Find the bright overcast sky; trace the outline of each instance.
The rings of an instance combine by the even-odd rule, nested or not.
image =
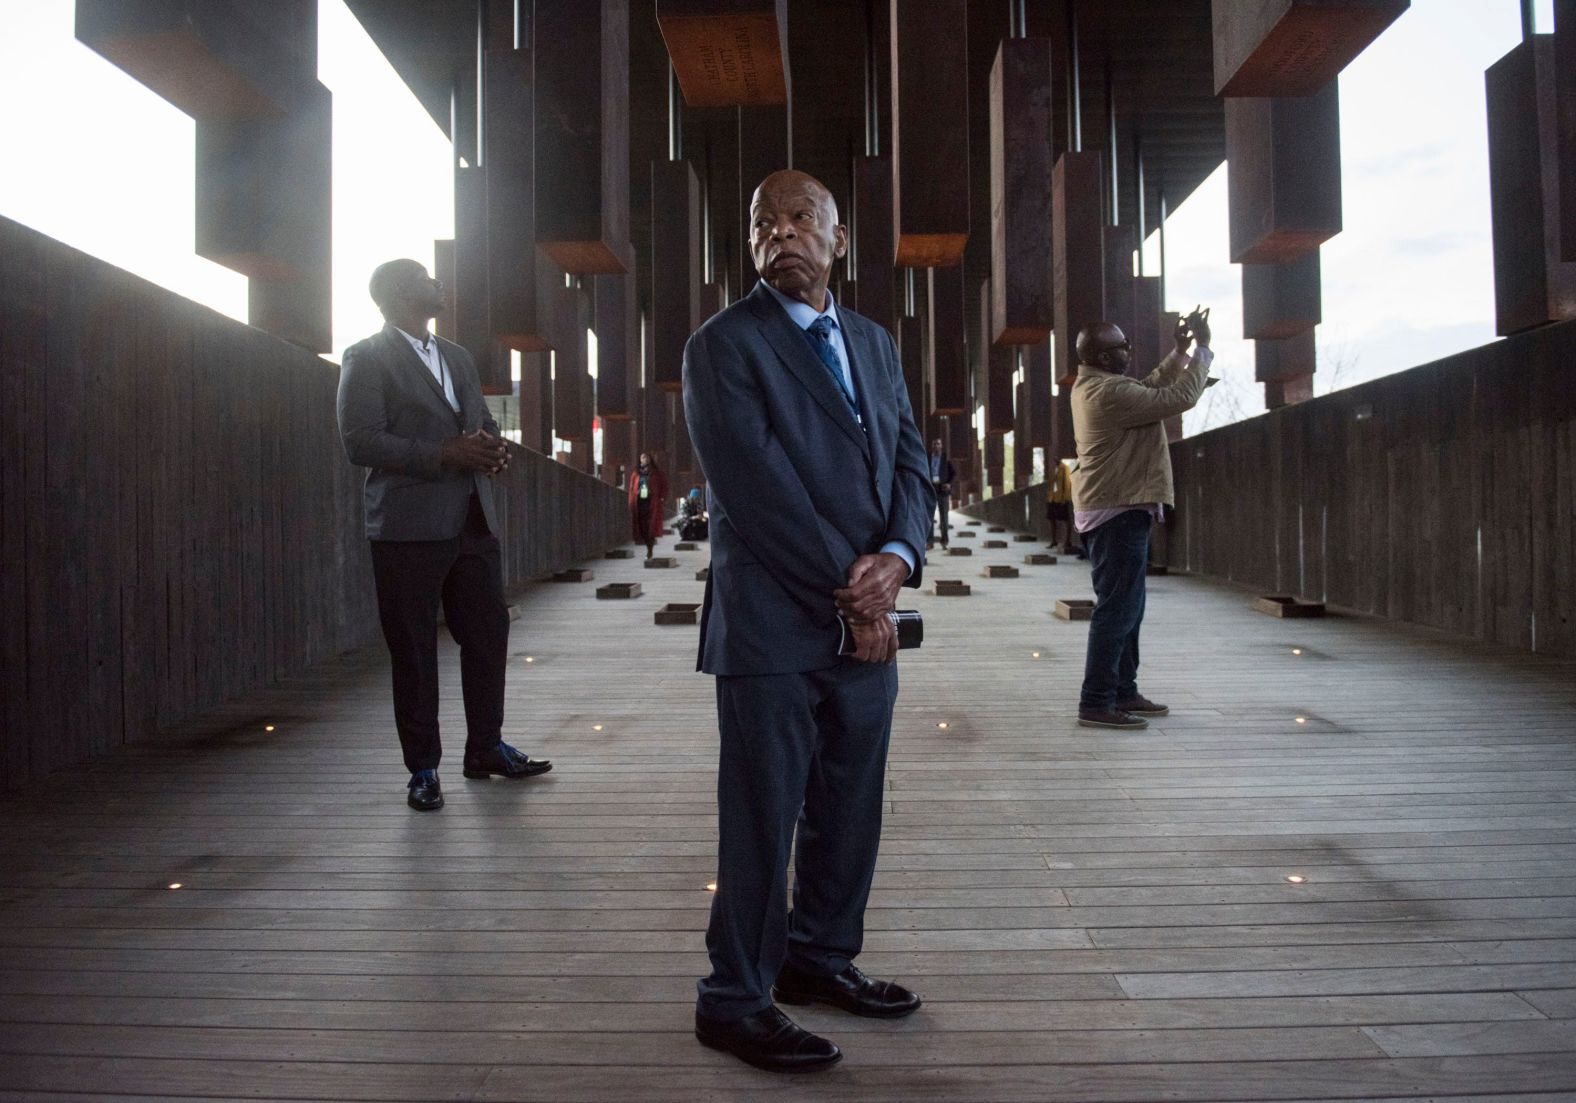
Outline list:
[[[1410,9],[1340,76],[1344,230],[1323,248],[1323,304],[1318,391],[1370,379],[1494,340],[1483,72],[1520,38],[1519,0],[1414,0]],[[72,0],[34,0],[10,6],[0,50],[0,101],[8,154],[0,171],[0,213],[242,320],[246,319],[246,279],[193,254],[193,121],[74,40]],[[431,264],[433,239],[452,235],[452,199],[447,142],[339,0],[320,0],[320,78],[334,93],[333,326],[336,351],[379,327],[381,320],[365,294],[365,277],[380,260],[403,255]],[[1189,432],[1261,411],[1263,388],[1253,382],[1252,344],[1241,340],[1240,279],[1227,257],[1226,171],[1223,166],[1172,214],[1167,233],[1169,307],[1212,304],[1220,383],[1189,418]],[[1539,28],[1552,29],[1552,0],[1537,0]]]

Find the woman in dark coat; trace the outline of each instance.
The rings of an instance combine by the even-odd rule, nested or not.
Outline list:
[[[633,540],[646,545],[648,559],[652,558],[656,541],[663,531],[664,510],[668,492],[667,478],[650,453],[642,452],[636,469],[630,474],[628,486],[628,499],[631,516]]]

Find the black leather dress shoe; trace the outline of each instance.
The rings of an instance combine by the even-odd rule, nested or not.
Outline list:
[[[491,753],[475,758],[467,757],[464,763],[463,776],[469,779],[482,779],[495,775],[511,778],[521,778],[535,776],[551,770],[553,764],[546,760],[533,760],[506,743],[500,743]]]
[[[779,1002],[798,1005],[821,1002],[861,1016],[891,1018],[906,1016],[919,1008],[922,1002],[918,994],[894,982],[870,979],[852,964],[840,974],[824,977],[807,973],[785,964],[780,970],[772,993]]]
[[[801,1028],[776,1007],[769,1007],[736,1020],[720,1021],[707,1018],[696,1012],[695,1035],[704,1046],[730,1053],[751,1065],[770,1071],[803,1072],[828,1067],[841,1059],[841,1051],[835,1044]]]
[[[445,804],[436,772],[431,770],[424,770],[413,775],[409,785],[407,802],[410,807],[418,811],[432,811],[440,809]]]

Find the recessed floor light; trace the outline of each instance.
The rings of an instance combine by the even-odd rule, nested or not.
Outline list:
[[[708,883],[706,886],[707,891],[715,892],[717,889],[717,884],[713,882],[714,883]]]
[[[945,730],[949,729],[950,725],[947,721],[941,721],[937,723],[937,728],[941,730]]]
[[[593,730],[599,732],[603,730],[604,726],[603,724],[593,724]]]
[[[267,724],[265,727],[265,732],[271,732],[275,731],[275,725],[271,724]]]
[[[1041,652],[1037,651],[1031,652],[1031,658],[1037,659],[1041,658]]]
[[[171,890],[180,890],[184,885],[180,882],[171,882],[167,887]]]
[[[1302,725],[1307,723],[1307,718],[1302,716],[1296,716],[1295,719],[1295,723]]]
[[[1302,648],[1292,648],[1290,652],[1294,655],[1302,655]]]
[[[524,660],[527,664],[534,663],[534,656],[526,656]]]
[[[1301,875],[1288,875],[1285,879],[1288,883],[1297,884],[1305,883],[1306,878]]]

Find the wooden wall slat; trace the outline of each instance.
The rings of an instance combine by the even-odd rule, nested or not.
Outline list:
[[[1171,444],[1178,508],[1167,561],[1173,566],[1270,590],[1296,591],[1347,608],[1562,657],[1576,656],[1576,604],[1571,546],[1576,534],[1576,400],[1566,370],[1576,355],[1576,323],[1566,321]]]

